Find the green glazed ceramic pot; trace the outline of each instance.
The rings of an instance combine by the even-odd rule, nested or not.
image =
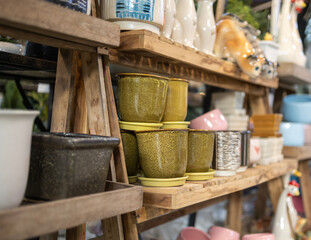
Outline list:
[[[128,176],[136,176],[138,171],[138,163],[139,159],[138,152],[137,141],[135,133],[131,131],[123,131],[122,129],[121,134],[123,145],[125,157],[126,165]]]
[[[139,131],[135,133],[137,137],[139,154],[140,162],[142,169],[146,177],[151,178],[172,178],[183,177],[185,173],[187,164],[188,152],[188,129],[172,129],[168,130],[161,130]]]
[[[127,73],[119,74],[118,87],[118,108],[119,116],[123,121],[136,122],[151,122],[155,123],[160,122],[163,116],[164,111],[165,107],[168,84],[168,78],[153,75],[145,74]]]
[[[188,87],[189,83],[187,80],[171,78],[168,84],[168,91],[166,101],[166,105],[162,121],[164,122],[179,121],[184,121],[186,117],[187,113],[188,103]]]
[[[202,130],[197,130],[191,129],[190,131],[189,129],[188,148],[188,157],[187,172],[191,173],[202,172],[208,172],[210,168],[213,159],[214,143],[214,139],[215,135],[214,132]]]

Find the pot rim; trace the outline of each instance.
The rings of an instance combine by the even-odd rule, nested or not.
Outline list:
[[[0,111],[0,115],[29,115],[34,116],[39,115],[40,112],[36,110],[22,110],[6,109],[1,109]]]
[[[163,121],[165,122],[160,122],[164,125],[189,125],[190,123],[190,121],[165,121],[167,122]]]
[[[169,78],[169,81],[176,81],[185,82],[189,84],[189,81],[185,79],[179,78]]]
[[[179,132],[183,131],[185,132],[189,132],[189,128],[183,129],[181,129],[177,128],[179,129],[174,128],[176,129],[160,129],[148,130],[144,130],[136,131],[136,134],[144,133],[153,132],[158,132],[171,131],[175,131]]]
[[[115,75],[120,78],[120,76],[133,76],[148,77],[159,78],[164,80],[169,81],[169,78],[157,75],[150,74],[138,73],[119,73]]]

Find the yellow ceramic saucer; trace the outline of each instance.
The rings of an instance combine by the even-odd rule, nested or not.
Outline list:
[[[168,187],[179,186],[184,185],[186,180],[189,177],[187,176],[183,176],[185,177],[173,178],[154,178],[138,177],[138,178],[143,186],[158,187]]]
[[[181,121],[179,122],[160,122],[164,125],[160,128],[165,129],[187,129],[190,123],[190,122],[185,121]]]
[[[128,176],[128,178],[129,184],[136,183],[138,180],[138,175],[134,176]]]
[[[137,131],[148,130],[152,130],[159,129],[164,124],[160,123],[152,123],[134,122],[129,122],[119,121],[119,123],[120,129],[125,130]]]
[[[185,173],[185,176],[189,176],[188,177],[187,181],[198,181],[209,180],[213,178],[214,178],[214,173],[215,175],[216,171],[212,169],[208,169],[210,170],[207,172],[191,173]]]

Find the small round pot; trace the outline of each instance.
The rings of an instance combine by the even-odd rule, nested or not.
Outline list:
[[[252,234],[244,235],[242,238],[242,240],[275,240],[275,236],[273,234],[269,233],[258,233],[256,234]]]
[[[163,126],[162,125],[161,129],[187,129],[190,123],[191,122],[184,121],[180,121],[182,122],[162,122]]]
[[[216,131],[220,131],[227,130],[228,126],[228,124],[224,116],[219,109],[215,109],[202,115],[194,119],[190,122],[190,128],[195,129],[200,129]]]
[[[144,173],[146,177],[151,178],[172,178],[183,177],[186,171],[187,162],[188,154],[188,129],[176,129],[174,130],[162,130],[140,131],[136,132],[136,136],[137,136],[140,164]]]
[[[134,132],[126,131],[121,131],[121,136],[124,150],[126,165],[128,176],[136,176],[138,171],[138,162],[139,157],[138,152],[137,141],[136,136]]]
[[[213,159],[214,143],[214,139],[215,135],[214,132],[201,130],[189,130],[188,145],[188,161],[187,168],[186,172],[190,173],[203,172],[208,172],[210,168]]]
[[[283,101],[282,112],[284,116],[284,121],[310,124],[311,122],[311,115],[305,113],[309,113],[311,110],[311,97],[310,95],[302,94],[292,94],[294,95],[289,95],[285,97],[284,97]]]
[[[185,120],[187,114],[188,102],[188,89],[189,81],[181,79],[170,79],[169,83],[168,84],[168,91],[166,101],[166,105],[164,113],[162,120],[164,122],[168,122],[172,121],[176,122]]]
[[[29,169],[32,130],[34,118],[40,113],[37,111],[13,110],[0,110],[0,209],[12,208],[18,206],[22,201],[25,191],[28,177]]]
[[[216,226],[212,226],[208,231],[208,233],[210,237],[210,239],[221,239],[225,240],[226,239],[235,240],[239,240],[240,238],[240,234],[237,232],[227,228]]]
[[[123,121],[134,122],[138,122],[159,123],[162,119],[165,107],[166,98],[168,85],[168,79],[163,77],[153,75],[145,74],[127,73],[125,74],[119,74],[118,87],[118,108],[119,116]]]

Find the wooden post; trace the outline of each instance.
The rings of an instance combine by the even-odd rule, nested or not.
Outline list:
[[[283,184],[282,177],[281,177],[270,180],[267,184],[268,184],[268,188],[270,197],[272,204],[274,212],[276,212],[277,207],[279,199],[282,193],[284,188]]]
[[[85,240],[85,236],[86,226],[85,224],[81,225],[80,226],[68,229],[67,228],[66,235],[66,240]]]
[[[58,238],[58,232],[53,233],[42,236],[40,236],[39,240],[57,240]]]
[[[242,227],[242,195],[243,197],[242,191],[238,191],[229,195],[229,198],[227,210],[227,224],[225,225],[229,226],[227,227],[238,232],[241,233]]]
[[[309,223],[311,223],[311,188],[310,171],[308,161],[309,160],[299,161],[299,170],[302,174],[301,178],[300,179],[301,188],[303,200],[303,204],[306,218],[307,218]]]

